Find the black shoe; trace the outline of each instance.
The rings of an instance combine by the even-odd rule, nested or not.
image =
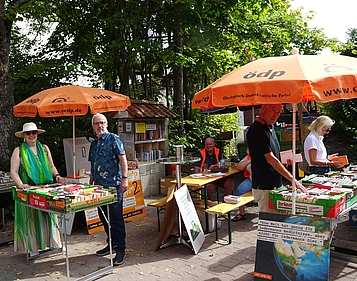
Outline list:
[[[126,256],[125,251],[121,251],[123,252],[117,252],[116,255],[113,260],[113,265],[116,266],[121,265],[125,262],[125,258]]]
[[[98,256],[105,256],[109,254],[110,254],[110,249],[108,244],[106,247],[102,249],[97,251],[96,254]]]

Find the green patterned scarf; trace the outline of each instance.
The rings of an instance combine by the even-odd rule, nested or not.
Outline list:
[[[38,154],[38,158],[34,153],[26,142],[22,143],[20,147],[20,155],[22,162],[20,169],[20,176],[22,181],[27,184],[34,185],[32,184],[38,185],[45,184],[53,182],[52,171],[47,155],[42,145],[38,140],[36,143]]]

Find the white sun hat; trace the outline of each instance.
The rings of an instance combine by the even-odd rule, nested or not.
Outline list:
[[[41,134],[45,132],[46,131],[42,129],[38,129],[36,124],[32,122],[28,122],[30,123],[25,123],[23,126],[23,130],[21,131],[16,132],[15,135],[16,136],[20,138],[23,138],[24,136],[24,132],[31,131],[38,131],[38,134]]]

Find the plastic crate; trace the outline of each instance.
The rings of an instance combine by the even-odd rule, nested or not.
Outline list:
[[[339,195],[330,196],[326,199],[318,198],[312,199],[312,196],[298,197],[297,195],[297,200],[295,204],[295,209],[296,213],[313,215],[325,217],[330,218],[336,218],[340,213],[346,209],[346,197],[344,193]],[[292,212],[292,202],[288,195],[283,194],[289,190],[284,187],[278,188],[280,189],[272,190],[269,194],[269,208],[274,209],[279,211],[283,211]]]

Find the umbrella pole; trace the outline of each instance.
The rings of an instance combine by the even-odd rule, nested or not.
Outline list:
[[[296,182],[295,184],[296,176],[296,104],[293,104],[293,134],[292,153],[292,163],[293,161],[292,172],[293,177],[292,184],[292,214],[295,215],[296,211]]]
[[[73,114],[72,128],[73,126],[72,130],[73,142],[73,177],[75,180],[76,176],[76,164],[75,147],[75,117]]]

